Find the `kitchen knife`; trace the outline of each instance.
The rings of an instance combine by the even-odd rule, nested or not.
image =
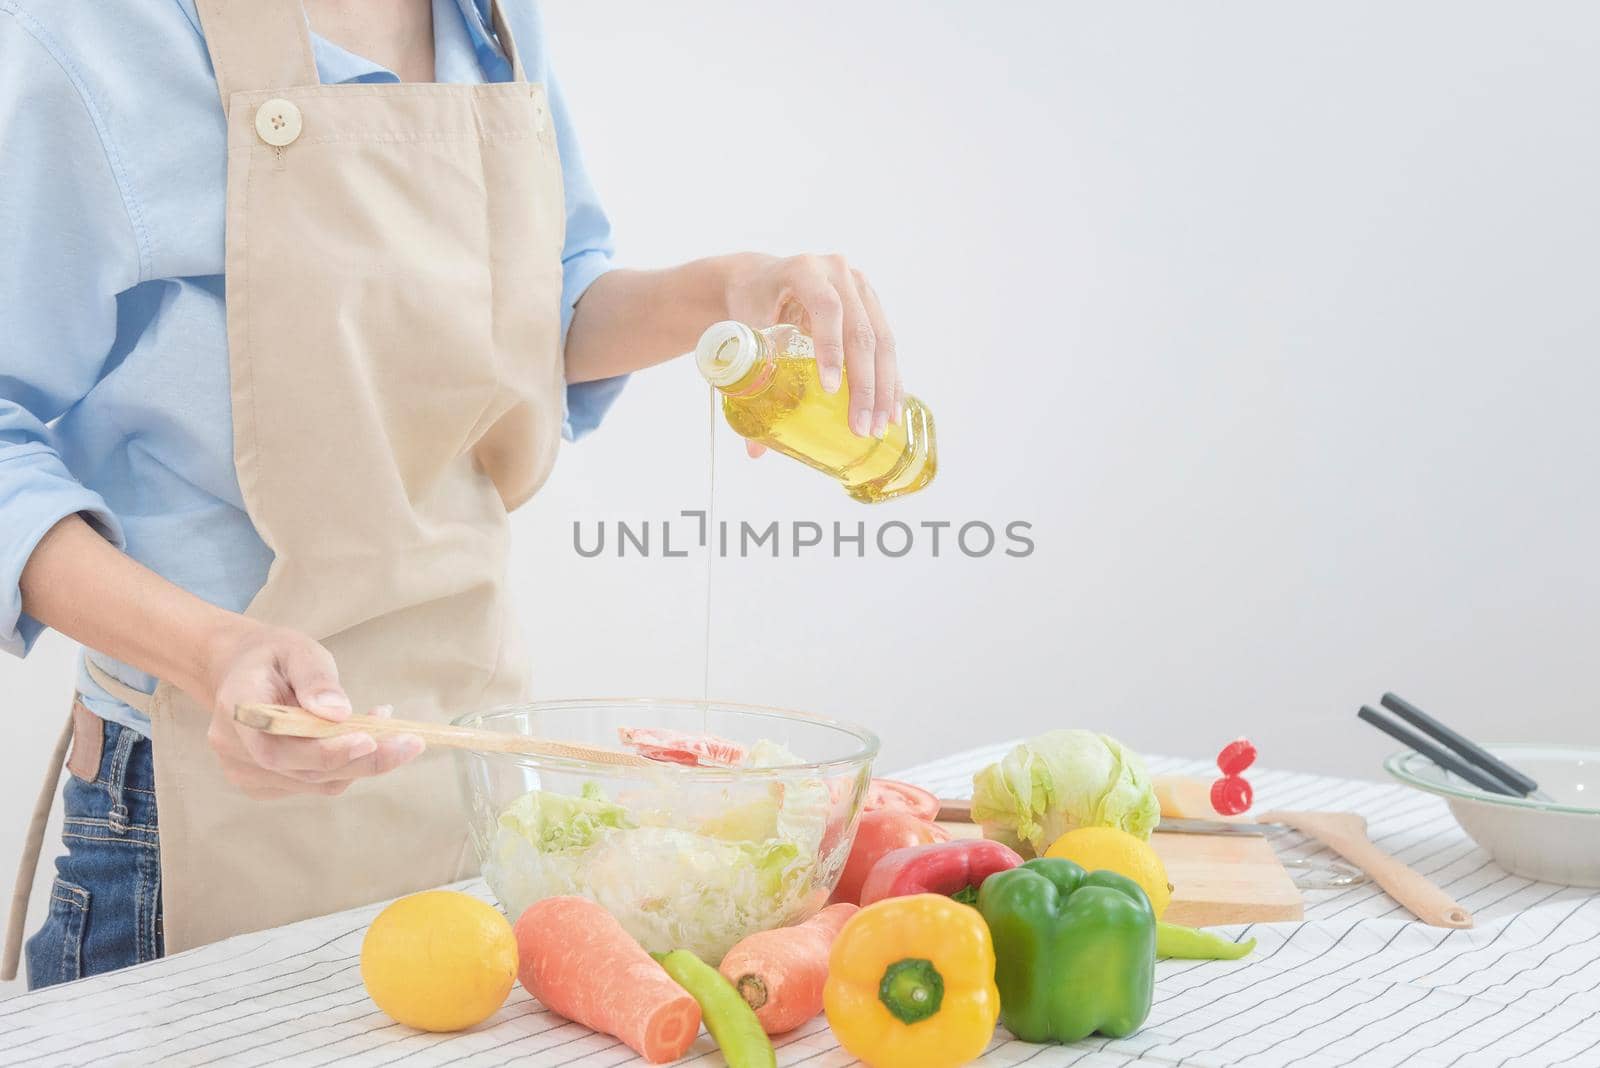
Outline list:
[[[1160,832],[1205,835],[1242,836],[1263,836],[1288,829],[1285,825],[1226,821],[1222,820],[1169,818],[1163,816],[1156,830]],[[937,818],[940,822],[961,823],[972,823],[971,802],[967,800],[940,799],[940,808]]]
[[[1236,822],[1220,820],[1168,818],[1163,817],[1156,828],[1156,832],[1187,834],[1233,836],[1263,836],[1289,830],[1285,824]]]

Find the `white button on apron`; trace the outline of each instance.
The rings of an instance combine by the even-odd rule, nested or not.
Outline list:
[[[272,98],[259,107],[255,116],[255,126],[259,136],[266,144],[276,147],[287,146],[297,139],[302,129],[302,115],[296,104],[280,98]]]

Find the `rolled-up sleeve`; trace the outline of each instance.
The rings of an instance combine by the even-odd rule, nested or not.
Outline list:
[[[19,585],[23,568],[43,535],[62,518],[79,512],[120,546],[121,527],[103,498],[76,480],[54,445],[51,426],[93,387],[103,370],[116,333],[117,293],[136,282],[140,271],[139,242],[93,112],[67,66],[57,60],[47,38],[22,15],[0,10],[0,233],[5,236],[0,258],[0,649],[24,656],[43,628],[23,612]]]
[[[543,71],[561,160],[565,202],[566,231],[563,252],[563,284],[561,318],[561,338],[563,346],[578,302],[592,283],[613,266],[614,247],[611,225],[583,163],[581,151],[564,94],[548,66],[548,57],[541,54],[536,62]],[[627,375],[567,385],[563,436],[573,441],[597,427],[626,384]],[[544,45],[541,25],[538,37],[541,52]]]

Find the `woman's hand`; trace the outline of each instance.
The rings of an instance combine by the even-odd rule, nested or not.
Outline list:
[[[727,317],[759,327],[792,318],[792,305],[803,309],[805,322],[798,322],[813,338],[823,388],[831,394],[839,388],[842,373],[849,385],[849,424],[854,434],[880,436],[891,421],[898,421],[902,392],[894,338],[877,296],[863,274],[838,255],[781,258],[757,254],[730,257],[726,286]]]
[[[590,382],[636,371],[692,350],[708,324],[731,317],[758,329],[785,320],[802,328],[813,337],[823,389],[835,393],[843,379],[849,383],[849,425],[857,435],[880,435],[891,422],[898,422],[903,397],[894,339],[876,294],[863,275],[840,256],[802,256],[783,258],[754,253],[735,253],[655,270],[616,269],[606,272],[587,289],[575,309],[563,354],[568,383]],[[752,455],[763,450],[750,442]]]
[[[366,733],[319,740],[276,737],[237,724],[231,716],[239,703],[298,704],[331,721],[344,720],[351,710],[331,656],[321,645],[299,633],[258,623],[201,600],[127,557],[79,516],[71,514],[49,530],[29,557],[20,582],[25,610],[43,623],[106,655],[173,683],[212,713],[208,736],[230,780],[255,797],[276,797],[294,793],[338,794],[357,778],[381,773],[415,758],[424,743],[413,736],[386,737],[381,743]]]
[[[295,631],[247,622],[221,636],[207,667],[212,712],[208,740],[230,781],[255,798],[276,798],[298,793],[341,794],[355,779],[385,773],[417,757],[424,743],[414,735],[387,736],[379,740],[364,732],[323,739],[305,739],[276,736],[239,724],[232,716],[236,705],[246,703],[298,705],[330,721],[339,722],[351,715],[351,705],[341,686],[333,658],[320,644]]]

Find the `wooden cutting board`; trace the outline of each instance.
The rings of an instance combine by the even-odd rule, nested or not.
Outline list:
[[[1163,833],[1156,831],[1151,842],[1162,859],[1175,892],[1163,920],[1195,928],[1255,922],[1295,921],[1304,918],[1302,896],[1270,845],[1260,836],[1218,836]],[[945,823],[956,837],[980,837],[982,831],[971,823]]]
[[[1198,927],[1260,922],[1295,921],[1304,918],[1303,898],[1272,848],[1263,837],[1166,834],[1158,832],[1151,839],[1175,889],[1173,898],[1163,919],[1176,924]]]

